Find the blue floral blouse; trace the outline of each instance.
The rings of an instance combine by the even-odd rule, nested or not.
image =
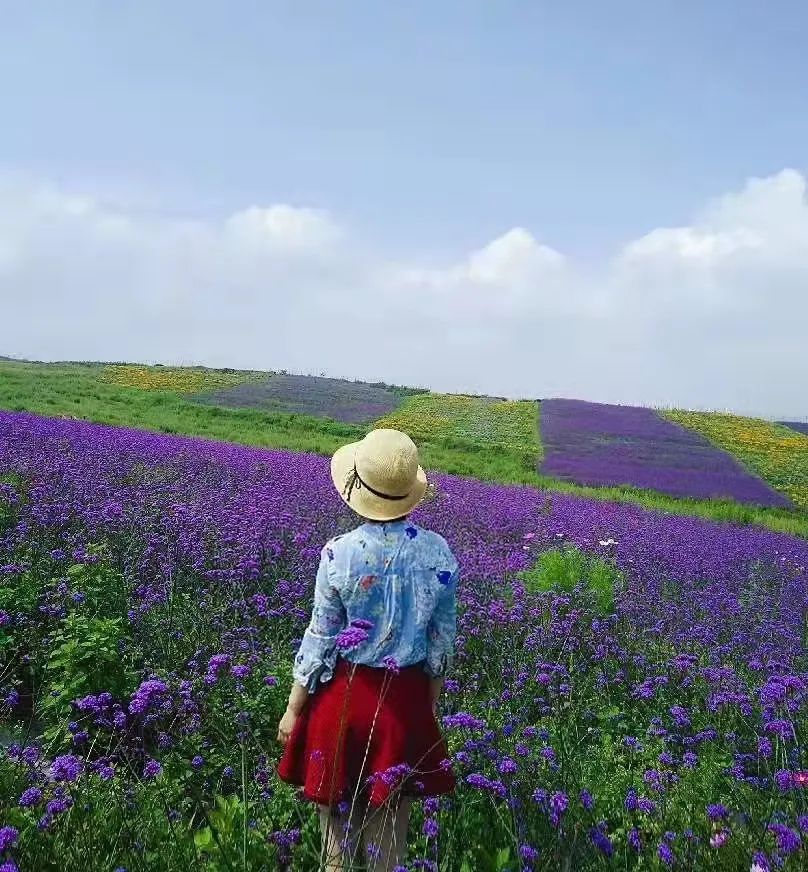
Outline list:
[[[456,628],[456,592],[458,564],[445,540],[438,534],[422,529],[407,519],[386,523],[365,523],[354,530],[329,541],[323,549],[316,579],[312,617],[295,658],[293,673],[295,681],[313,693],[318,684],[331,680],[338,654],[353,663],[382,667],[394,661],[400,668],[422,662],[430,676],[443,676],[451,664]],[[345,631],[353,625],[363,628],[358,637],[368,636],[360,644],[342,651],[337,643],[346,640]]]

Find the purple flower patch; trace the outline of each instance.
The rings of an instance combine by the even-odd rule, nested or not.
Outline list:
[[[674,496],[704,499],[719,498],[766,506],[790,506],[790,501],[747,471],[726,452],[713,446],[705,437],[662,418],[651,408],[611,405],[564,399],[547,399],[541,403],[541,435],[544,446],[544,458],[540,471],[545,475],[591,486],[626,486],[660,491]]]

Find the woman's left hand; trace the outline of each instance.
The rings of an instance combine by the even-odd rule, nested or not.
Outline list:
[[[287,743],[297,720],[298,714],[287,708],[279,723],[278,730],[277,741],[283,745]]]

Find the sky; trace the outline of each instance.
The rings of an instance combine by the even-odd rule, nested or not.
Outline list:
[[[682,0],[583,2],[452,0],[398,4],[352,0],[115,2],[0,2],[0,354],[39,359],[123,360],[289,370],[517,397],[574,397],[598,401],[731,410],[777,418],[808,419],[808,52],[808,7],[804,3]]]

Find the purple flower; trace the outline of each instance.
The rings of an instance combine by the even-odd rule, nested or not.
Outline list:
[[[770,872],[771,868],[768,859],[764,853],[760,852],[756,852],[753,856],[750,872]]]
[[[674,855],[670,847],[667,843],[664,842],[659,844],[657,852],[660,859],[665,865],[671,867],[674,863]]]
[[[774,720],[767,722],[764,726],[764,730],[775,735],[783,740],[794,739],[794,729],[792,723],[785,720]]]
[[[0,854],[4,853],[16,843],[19,833],[17,829],[12,826],[4,826],[0,828]]]
[[[555,792],[550,796],[549,805],[550,820],[553,826],[558,826],[561,818],[567,809],[569,804],[568,796],[562,792]]]
[[[39,761],[41,754],[40,749],[35,746],[27,746],[22,752],[22,760],[29,766],[34,766]]]
[[[709,821],[718,821],[726,819],[729,813],[726,807],[722,804],[712,804],[707,806],[706,811]]]
[[[505,757],[500,763],[497,770],[502,774],[512,774],[518,771],[517,763],[511,757]]]
[[[343,651],[348,651],[356,648],[363,644],[369,637],[368,632],[364,629],[354,626],[349,626],[341,631],[337,637],[336,642],[337,647]]]
[[[522,844],[519,851],[522,859],[527,862],[531,863],[538,859],[539,855],[539,850],[528,844]]]
[[[787,770],[778,770],[774,776],[777,787],[780,791],[785,792],[793,788],[794,784],[793,773]]]
[[[82,770],[83,764],[81,759],[71,754],[58,756],[53,762],[51,769],[55,781],[75,782]]]
[[[142,682],[135,692],[129,704],[129,711],[133,714],[141,714],[145,713],[161,704],[164,700],[164,696],[168,690],[166,683],[158,679],[153,679]]]
[[[633,828],[629,831],[627,839],[628,843],[635,851],[639,852],[642,850],[642,846],[639,829]]]
[[[160,763],[153,759],[149,759],[146,763],[143,770],[143,779],[152,779],[158,776],[162,771],[162,767]]]
[[[801,846],[801,838],[799,834],[787,826],[775,823],[768,826],[769,830],[775,834],[777,843],[778,850],[782,853],[787,855],[795,852],[799,850]]]
[[[386,656],[383,660],[383,665],[385,669],[394,674],[398,674],[400,670],[399,665],[395,657],[390,656]]]
[[[210,657],[207,671],[210,676],[217,677],[228,670],[232,661],[231,655],[226,654],[217,654]]]
[[[18,802],[19,806],[26,808],[36,806],[41,802],[42,796],[42,791],[37,787],[29,787],[21,795]]]
[[[596,827],[592,827],[589,831],[589,836],[592,843],[601,853],[610,858],[614,852],[614,846],[604,829],[603,825]]]
[[[439,827],[436,819],[432,817],[428,817],[424,822],[423,827],[423,834],[428,838],[436,838],[439,831]]]
[[[54,816],[62,813],[68,810],[72,806],[73,800],[69,797],[61,796],[53,799],[47,803],[46,808],[48,816],[52,818]]]
[[[580,801],[583,807],[587,810],[591,810],[594,806],[594,799],[591,794],[587,789],[583,789],[580,793]]]
[[[540,756],[545,760],[552,764],[556,761],[556,755],[554,749],[550,747],[543,747],[540,752]]]
[[[669,709],[671,715],[677,727],[682,728],[689,727],[691,722],[689,714],[687,710],[681,706],[675,705]]]
[[[459,712],[454,715],[448,715],[443,718],[443,723],[445,727],[450,728],[455,727],[469,729],[483,729],[486,725],[485,721],[479,719],[466,712]]]

